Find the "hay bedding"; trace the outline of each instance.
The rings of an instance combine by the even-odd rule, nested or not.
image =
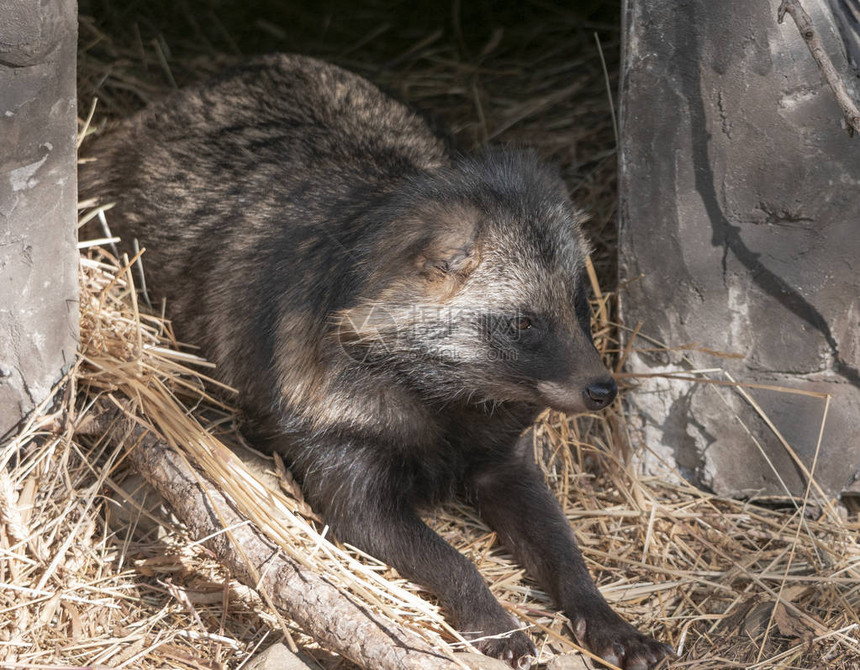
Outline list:
[[[295,558],[327,575],[354,598],[412,630],[442,650],[461,643],[432,603],[384,566],[351,550],[332,546],[278,463],[269,462],[270,471],[280,473],[281,489],[267,496],[254,495],[250,479],[219,450],[241,441],[235,413],[211,394],[217,386],[204,380],[208,367],[174,339],[168,323],[139,309],[127,260],[113,257],[109,240],[82,245],[81,282],[82,357],[55,395],[0,455],[0,667],[239,668],[254,651],[281,639],[292,640],[326,669],[356,666],[319,647],[252,590],[239,584],[166,510],[132,491],[141,486],[128,467],[126,452],[112,437],[119,424],[101,425],[100,402],[127,401],[126,408],[182,450]],[[680,653],[675,668],[860,668],[860,525],[841,516],[814,495],[778,511],[714,497],[688,487],[634,476],[624,462],[630,451],[648,446],[636,443],[620,405],[605,414],[568,419],[548,412],[534,431],[535,453],[577,533],[586,558],[607,598],[638,627],[672,643]],[[600,64],[590,38],[571,46],[571,29],[558,15],[548,24],[543,49],[510,49],[508,35],[494,35],[466,61],[457,46],[428,29],[386,69],[370,75],[411,99],[440,111],[466,145],[490,139],[516,139],[533,144],[561,164],[575,195],[596,213],[591,234],[600,241],[595,286],[612,287],[613,139]],[[233,57],[178,58],[158,39],[124,51],[85,18],[81,26],[82,109],[98,89],[97,126],[107,115],[122,116],[172,85],[208,73]],[[427,520],[449,541],[476,561],[495,594],[530,628],[544,661],[576,649],[562,616],[500,548],[471,509],[452,504]],[[593,305],[599,346],[611,362],[619,358],[612,292],[600,292]],[[374,56],[368,42],[340,53],[340,61],[366,72]],[[110,220],[110,213],[81,202],[81,220]],[[652,341],[636,340],[633,346],[654,347]],[[521,34],[540,27],[523,25]]]

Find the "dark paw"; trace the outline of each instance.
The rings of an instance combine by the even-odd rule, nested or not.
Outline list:
[[[512,667],[522,670],[528,670],[536,659],[536,648],[527,635],[521,631],[516,631],[502,637],[497,637],[477,639],[472,643],[480,652],[488,656],[499,659]]]
[[[571,619],[574,632],[579,642],[590,651],[612,665],[628,670],[650,670],[657,667],[664,659],[675,655],[671,645],[664,644],[638,632],[635,628],[622,619],[607,606],[604,611],[574,615]]]

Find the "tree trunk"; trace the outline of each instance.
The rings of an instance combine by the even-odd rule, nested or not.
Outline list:
[[[51,389],[74,360],[77,342],[78,306],[78,254],[76,246],[76,63],[77,21],[75,0],[5,0],[0,9],[0,442],[14,433],[24,416],[51,395]]]
[[[624,323],[670,346],[695,345],[691,350],[658,353],[639,351],[654,345],[638,339],[628,359],[628,372],[640,375],[631,403],[651,453],[643,458],[643,467],[653,473],[675,465],[686,478],[721,493],[742,496],[804,494],[811,470],[822,491],[812,486],[814,497],[848,495],[860,472],[860,303],[860,139],[846,136],[841,109],[793,21],[777,24],[779,1],[741,2],[627,0],[621,96],[620,191],[620,297]],[[852,73],[827,0],[802,0],[835,67],[846,79]],[[818,396],[760,388],[750,389],[747,396],[732,387],[698,384],[657,375],[718,368],[725,372],[702,375],[726,382],[737,381],[811,391]],[[832,396],[822,439],[819,443],[827,393]],[[733,359],[714,355],[713,351],[733,353]]]

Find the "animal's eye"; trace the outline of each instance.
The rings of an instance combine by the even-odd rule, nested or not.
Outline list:
[[[512,325],[514,329],[522,331],[530,329],[533,325],[531,320],[527,317],[520,316],[513,319],[512,321]]]

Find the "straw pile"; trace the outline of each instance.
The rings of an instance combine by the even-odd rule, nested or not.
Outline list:
[[[122,424],[103,408],[119,405],[183,454],[292,559],[323,574],[347,594],[446,653],[461,643],[430,599],[378,562],[325,540],[323,524],[309,511],[281,463],[267,462],[279,487],[263,489],[226,448],[243,442],[229,392],[206,380],[207,365],[175,340],[169,323],[138,308],[128,260],[112,256],[110,240],[82,245],[81,280],[82,356],[55,396],[0,453],[0,667],[239,668],[255,651],[281,639],[291,640],[325,669],[357,666],[319,646],[252,589],[239,584],[136,477],[129,465]],[[708,495],[687,486],[634,476],[625,461],[632,450],[648,448],[633,439],[620,402],[607,413],[570,418],[547,412],[532,432],[536,457],[579,537],[586,560],[608,600],[641,629],[672,643],[681,655],[672,668],[860,668],[860,525],[813,496],[776,511]],[[602,67],[591,36],[570,47],[561,14],[544,23],[542,47],[511,49],[503,36],[463,50],[435,35],[432,27],[397,54],[379,54],[357,38],[333,55],[412,100],[438,110],[466,145],[507,138],[535,145],[561,165],[575,196],[595,213],[591,234],[598,237],[593,310],[598,345],[613,368],[621,357],[613,309],[613,270],[614,144]],[[86,19],[82,22],[82,109],[98,87],[101,105],[94,119],[121,115],[164,92],[170,83],[199,77],[234,57],[199,58],[201,40],[185,59],[171,55],[166,43],[141,39],[125,52]],[[446,539],[476,562],[496,595],[530,628],[543,661],[577,649],[563,617],[503,550],[470,508],[452,504],[427,519]],[[110,212],[81,203],[81,220],[110,220]],[[610,32],[605,53],[618,50]],[[260,30],[277,33],[277,26],[262,22]],[[631,346],[654,347],[654,343],[638,339]],[[390,64],[370,73],[370,62]]]

